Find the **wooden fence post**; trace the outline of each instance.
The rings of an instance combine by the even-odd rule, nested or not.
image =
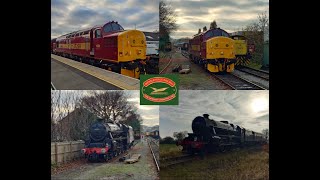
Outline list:
[[[55,163],[57,166],[58,162],[58,152],[57,148],[58,150],[57,143],[56,141],[54,146],[55,148]]]

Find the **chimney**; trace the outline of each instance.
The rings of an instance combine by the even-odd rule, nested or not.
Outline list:
[[[203,114],[203,117],[209,119],[209,114]]]

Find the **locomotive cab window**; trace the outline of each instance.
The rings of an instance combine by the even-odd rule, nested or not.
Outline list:
[[[104,28],[104,32],[108,32],[112,31],[112,27],[111,24],[107,24]]]
[[[113,31],[125,30],[118,24],[114,23],[111,24],[112,26]]]
[[[100,38],[101,36],[101,30],[99,29],[98,28],[95,32],[95,38]]]
[[[119,24],[115,23],[111,23],[107,24],[105,27],[104,25],[104,29],[103,29],[106,34],[106,32],[117,31],[124,30]]]

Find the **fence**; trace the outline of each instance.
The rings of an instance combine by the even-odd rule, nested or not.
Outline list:
[[[74,160],[81,157],[81,149],[84,148],[84,141],[72,141],[70,142],[52,142],[51,145],[51,163],[54,164],[59,164]]]

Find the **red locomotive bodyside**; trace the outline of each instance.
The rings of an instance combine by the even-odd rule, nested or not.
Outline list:
[[[63,35],[57,38],[57,48],[54,54],[69,58],[94,65],[125,75],[136,78],[139,78],[140,74],[152,74],[155,70],[157,62],[146,58],[146,53],[147,47],[146,42],[146,38],[142,31],[136,30],[124,30],[123,27],[116,22],[112,21],[101,26],[97,26]]]
[[[202,51],[201,53],[201,49],[203,38],[203,33],[200,34],[195,36],[191,39],[189,41],[190,46],[189,49],[190,54],[191,54],[196,57],[201,57]]]
[[[120,33],[124,31],[124,30],[120,25],[113,21],[111,21],[102,26],[97,26],[87,29],[71,33],[64,36],[58,38],[59,44],[59,48],[58,46],[57,52],[64,53],[72,56],[91,57],[98,60],[111,61],[118,63],[118,40],[117,38]],[[109,30],[109,32],[103,31],[110,26],[115,27],[116,30]]]

